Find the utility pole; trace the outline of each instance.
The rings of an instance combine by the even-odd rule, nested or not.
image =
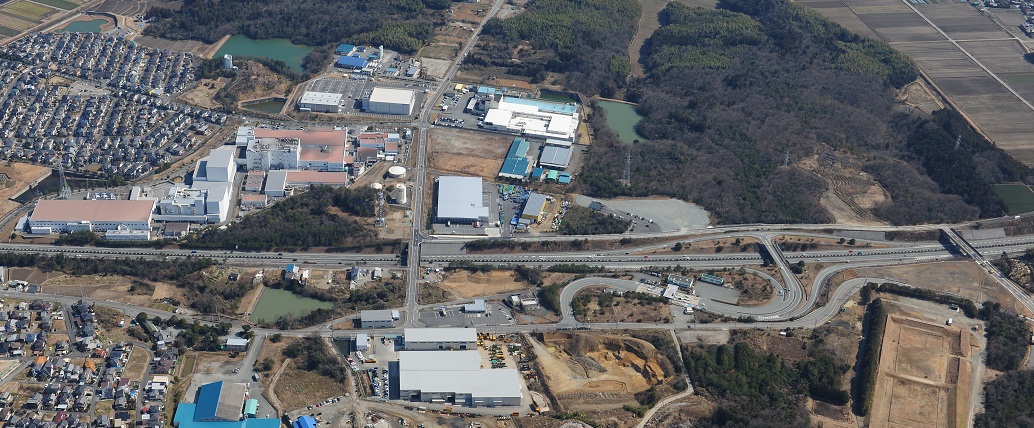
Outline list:
[[[631,163],[631,147],[626,150],[625,164],[623,174],[621,181],[626,187],[631,185],[630,177]]]

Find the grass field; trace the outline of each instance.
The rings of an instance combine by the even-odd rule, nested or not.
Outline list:
[[[1003,184],[999,185],[995,185],[995,191],[1001,197],[1007,208],[1009,216],[1027,212],[1034,211],[1034,193],[1029,186],[1021,184]]]
[[[19,34],[20,32],[21,31],[2,26],[0,26],[0,35],[7,36],[13,36]]]
[[[41,21],[43,17],[51,13],[53,10],[45,6],[29,2],[25,0],[20,0],[3,8],[6,10],[35,21]]]
[[[35,2],[47,5],[58,8],[64,10],[70,10],[74,9],[80,5],[69,1],[63,0],[34,0]]]

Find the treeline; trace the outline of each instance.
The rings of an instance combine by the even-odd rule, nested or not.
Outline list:
[[[883,340],[888,316],[880,298],[868,303],[865,316],[865,337],[863,348],[860,352],[861,358],[857,361],[858,369],[856,374],[858,381],[856,407],[860,415],[868,415],[872,406],[878,374]]]
[[[208,248],[254,250],[267,250],[283,248],[336,247],[372,244],[377,243],[377,234],[370,222],[360,222],[347,216],[343,216],[331,211],[332,206],[354,217],[370,217],[374,215],[376,190],[365,188],[355,190],[344,188],[335,189],[328,186],[313,186],[309,190],[279,202],[267,209],[249,216],[225,229],[206,231],[194,238],[186,240],[183,245],[189,248]]]
[[[989,368],[1004,372],[1018,369],[1026,356],[1029,341],[1031,337],[1031,332],[1023,318],[1014,313],[1002,310],[999,303],[985,302],[981,311],[981,318],[985,319],[988,323],[986,332],[987,342],[985,359]]]
[[[728,0],[720,3],[721,10],[697,9],[673,1],[662,12],[662,25],[648,41],[644,63],[649,74],[629,86],[625,99],[638,103],[637,110],[644,118],[635,129],[644,138],[629,147],[608,127],[604,110],[594,107],[588,118],[596,136],[577,186],[584,193],[599,197],[666,195],[688,200],[707,208],[721,223],[825,223],[833,220],[818,198],[829,189],[825,179],[796,165],[801,161],[818,157],[819,169],[849,166],[866,172],[892,196],[874,208],[875,214],[892,223],[953,222],[1002,214],[1002,203],[990,186],[1004,181],[1033,182],[1031,169],[1013,160],[973,130],[952,110],[938,112],[930,119],[920,119],[897,108],[896,90],[917,78],[917,69],[907,57],[878,41],[855,35],[805,6],[786,0]],[[631,151],[631,186],[620,183],[626,152]],[[783,167],[784,154],[789,154],[791,165]]]
[[[616,234],[625,233],[631,224],[631,221],[600,213],[589,208],[576,205],[571,205],[567,210],[560,225],[558,232],[563,235],[583,235]]]
[[[347,381],[347,371],[344,365],[327,348],[322,338],[315,336],[307,336],[283,349],[283,356],[292,359],[296,367],[302,370],[319,374],[340,383]]]
[[[71,257],[59,252],[53,256],[35,253],[8,253],[0,253],[0,266],[13,267],[35,267],[45,271],[58,271],[73,275],[119,275],[130,276],[151,281],[169,281],[176,282],[217,263],[209,258],[188,257],[165,260],[146,260],[142,258],[87,258]]]
[[[255,39],[286,38],[297,44],[313,46],[325,46],[343,42],[364,43],[384,46],[405,53],[414,53],[431,38],[433,27],[444,24],[444,13],[437,11],[448,8],[448,3],[436,0],[305,0],[286,2],[274,0],[185,0],[179,9],[153,7],[147,11],[147,16],[156,20],[144,30],[144,34],[178,40],[186,39],[199,40],[210,44],[215,43],[224,36],[240,34]]]
[[[541,83],[550,72],[564,73],[563,84],[569,89],[590,95],[600,94],[610,98],[626,85],[626,79],[631,70],[627,48],[636,31],[640,10],[640,4],[633,0],[598,0],[592,1],[537,0],[528,3],[526,10],[517,16],[505,19],[493,18],[486,23],[481,33],[486,37],[464,62],[468,66],[501,67],[509,74],[530,77],[533,83]],[[526,49],[525,42],[530,42],[530,49]],[[515,50],[518,58],[513,62]]]
[[[974,419],[974,428],[1017,428],[1034,426],[1034,370],[1023,370],[1006,373],[996,378],[987,384],[984,389],[983,406],[983,412],[977,414]]]
[[[947,305],[956,305],[969,318],[975,318],[979,315],[979,311],[976,305],[972,300],[962,297],[950,295],[933,291],[890,282],[878,284],[869,282],[865,285],[861,291],[863,300],[868,300],[872,292],[887,293],[939,303]]]
[[[581,264],[558,264],[550,266],[546,270],[549,272],[565,273],[584,274],[604,272],[607,270],[602,266],[593,266]]]
[[[684,359],[691,382],[695,387],[702,388],[717,406],[710,416],[698,421],[694,426],[707,427],[720,427],[743,426],[759,427],[810,426],[809,416],[804,406],[804,396],[808,395],[818,400],[827,400],[836,405],[843,405],[845,396],[841,379],[850,367],[829,353],[815,353],[811,358],[792,364],[773,354],[764,355],[756,352],[747,343],[739,342],[732,345],[713,345],[702,348],[692,348],[685,352]]]

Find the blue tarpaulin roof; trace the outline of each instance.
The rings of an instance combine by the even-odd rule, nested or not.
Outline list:
[[[336,67],[351,68],[363,68],[367,65],[367,60],[360,58],[349,56],[342,56],[336,63]]]

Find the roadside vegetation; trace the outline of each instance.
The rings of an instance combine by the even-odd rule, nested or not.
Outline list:
[[[1005,207],[991,185],[1004,182],[1032,182],[1032,170],[1008,156],[970,128],[956,112],[942,109],[926,119],[897,110],[896,91],[917,78],[919,72],[909,58],[883,43],[850,32],[804,5],[786,0],[725,0],[718,11],[691,7],[672,1],[662,12],[661,26],[647,42],[644,51],[647,75],[628,86],[624,99],[638,103],[637,112],[645,117],[636,127],[643,139],[629,147],[607,126],[605,112],[595,107],[589,117],[595,138],[578,181],[579,191],[598,197],[666,195],[701,204],[722,223],[778,223],[829,222],[833,218],[818,201],[829,185],[800,162],[818,156],[835,156],[834,169],[849,164],[871,176],[891,196],[872,210],[877,216],[892,223],[951,222],[1002,215]],[[627,150],[631,150],[632,184],[628,187],[620,182]],[[783,166],[784,154],[789,154],[790,166]],[[610,47],[596,50],[602,58]]]
[[[179,9],[153,7],[147,11],[147,16],[156,20],[143,31],[147,35],[177,40],[190,39],[212,44],[227,35],[241,34],[253,39],[286,38],[297,44],[321,46],[344,42],[377,45],[409,54],[414,53],[432,37],[434,27],[444,24],[444,10],[449,8],[450,2],[446,0],[377,0],[373,1],[351,0],[303,0],[288,2],[273,0],[200,0],[184,2]]]
[[[577,205],[573,205],[568,208],[559,229],[560,235],[585,235],[616,234],[625,233],[631,224],[631,221],[622,219],[597,212],[589,208]]]
[[[347,380],[347,369],[327,347],[322,338],[318,336],[307,336],[285,348],[283,352],[284,357],[293,359],[295,366],[302,370],[319,374],[340,383]]]
[[[981,311],[983,317],[988,320],[986,361],[989,369],[1005,372],[984,386],[983,411],[974,417],[974,428],[1018,427],[1030,426],[1034,420],[1034,370],[1021,366],[1026,355],[1031,332],[1026,322],[1016,314],[1002,310],[997,304],[986,303]]]
[[[863,328],[864,340],[860,354],[860,358],[857,362],[857,375],[855,408],[858,414],[865,416],[869,414],[873,403],[882,349],[882,344],[887,321],[887,314],[881,299],[877,299],[868,304],[864,320],[865,324]]]
[[[83,258],[67,256],[60,253],[52,256],[43,254],[15,253],[0,253],[0,266],[13,267],[36,267],[43,271],[58,271],[73,275],[122,275],[152,281],[168,281],[179,283],[188,276],[216,264],[214,260],[206,258],[188,257],[165,260],[146,260],[142,258]]]
[[[398,242],[380,242],[371,222],[375,213],[375,190],[367,188],[355,190],[345,188],[335,189],[328,186],[313,186],[303,193],[288,198],[260,212],[248,216],[225,229],[207,230],[194,238],[186,240],[183,245],[190,248],[219,249],[296,251],[317,247],[325,247],[331,250],[380,245],[389,247],[390,251],[397,251]]]

